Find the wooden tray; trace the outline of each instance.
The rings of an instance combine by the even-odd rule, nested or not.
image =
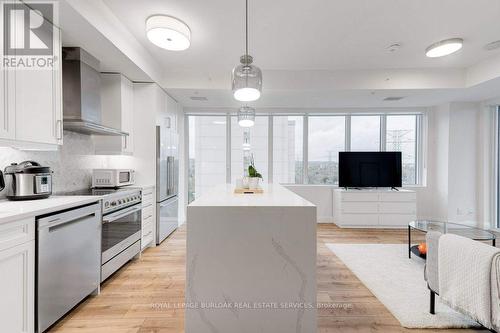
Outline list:
[[[264,193],[263,189],[261,188],[255,189],[251,189],[235,188],[234,193],[239,194],[260,194]]]

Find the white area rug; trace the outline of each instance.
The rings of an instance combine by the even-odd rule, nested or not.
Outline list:
[[[327,244],[328,248],[340,258],[344,263],[358,278],[398,320],[404,328],[460,328],[479,327],[479,325],[466,317],[454,311],[439,301],[439,297],[436,297],[436,315],[429,314],[429,291],[423,276],[424,261],[419,259],[408,259],[408,247],[403,244]]]

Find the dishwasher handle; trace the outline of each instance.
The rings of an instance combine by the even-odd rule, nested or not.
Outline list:
[[[49,232],[54,232],[69,225],[79,222],[88,218],[91,218],[96,216],[96,212],[89,214],[72,219],[68,219],[64,220],[56,219],[53,224],[49,225],[48,226]]]
[[[44,229],[49,228],[51,229],[57,226],[61,226],[64,224],[81,220],[87,217],[94,216],[100,217],[101,216],[99,203],[95,203],[90,205],[72,209],[68,211],[65,211],[44,217],[37,220],[38,224],[38,229]]]

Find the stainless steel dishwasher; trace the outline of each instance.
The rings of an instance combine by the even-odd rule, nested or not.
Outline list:
[[[37,218],[37,249],[36,322],[36,330],[40,333],[46,330],[76,305],[91,293],[98,291],[100,281],[101,261],[101,205],[97,203],[78,207]]]

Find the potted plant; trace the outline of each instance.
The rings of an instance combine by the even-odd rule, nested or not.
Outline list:
[[[252,154],[249,167],[248,168],[248,178],[249,176],[248,183],[249,189],[255,189],[259,188],[259,182],[262,178],[262,176],[257,170],[255,166],[253,154]]]

